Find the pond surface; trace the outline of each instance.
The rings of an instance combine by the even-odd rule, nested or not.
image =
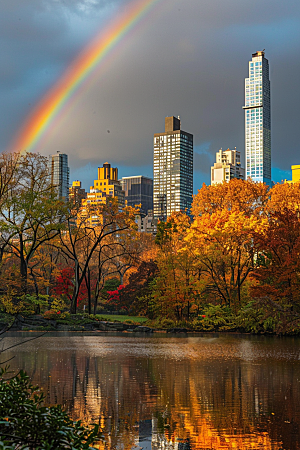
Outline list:
[[[230,449],[243,450],[274,449],[295,450],[300,448],[300,338],[259,337],[228,335],[206,335],[172,336],[155,333],[151,336],[132,334],[114,334],[50,333],[42,337],[6,351],[0,356],[2,361],[15,356],[10,363],[11,369],[25,369],[35,384],[39,384],[44,390],[48,404],[63,404],[74,418],[100,424],[106,441],[98,447],[104,449],[162,449],[195,450]],[[1,342],[5,348],[32,337],[34,333],[12,333]]]

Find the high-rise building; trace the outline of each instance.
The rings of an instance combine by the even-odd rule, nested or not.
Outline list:
[[[86,193],[85,189],[83,189],[81,185],[81,181],[77,180],[76,180],[72,182],[72,184],[69,189],[69,200],[75,205],[81,205],[82,200],[86,198]]]
[[[49,156],[49,171],[51,179],[51,183],[53,187],[57,190],[59,198],[63,198],[68,200],[69,192],[69,174],[68,159],[68,155],[61,153],[58,150],[57,153]]]
[[[89,221],[93,226],[99,223],[99,218],[91,206],[96,206],[100,204],[106,203],[109,198],[117,198],[120,207],[124,207],[124,192],[118,180],[118,168],[112,168],[110,164],[107,162],[103,164],[103,167],[98,167],[98,176],[97,180],[94,180],[94,185],[90,187],[90,191],[82,201],[82,206],[81,215],[87,217]]]
[[[245,147],[246,169],[246,179],[250,178],[256,182],[264,182],[271,186],[271,129],[270,96],[269,64],[265,56],[264,51],[258,51],[252,55],[252,59],[249,63],[249,77],[245,79],[245,114]]]
[[[216,162],[212,168],[211,166],[211,183],[212,185],[224,182],[225,181],[227,182],[233,178],[244,179],[245,170],[241,167],[240,156],[240,152],[235,149],[231,151],[228,147],[228,149],[224,151],[221,148],[216,154]]]
[[[292,183],[290,184],[297,183],[300,181],[300,165],[293,165],[291,166],[292,176],[292,180],[283,180],[287,183]]]
[[[190,212],[193,190],[193,135],[181,130],[181,125],[179,117],[165,117],[165,132],[154,134],[154,174],[153,193],[154,217],[165,221],[173,212],[184,211]]]
[[[153,210],[153,180],[150,178],[141,175],[139,176],[123,177],[120,181],[123,190],[125,194],[125,201],[129,207],[130,206],[140,205],[140,213],[147,215],[149,210]]]

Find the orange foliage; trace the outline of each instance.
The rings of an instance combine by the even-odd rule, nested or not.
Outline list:
[[[257,297],[267,297],[274,301],[285,303],[300,309],[300,261],[299,257],[300,253],[300,217],[299,213],[300,197],[300,183],[292,184],[275,185],[270,192],[270,197],[266,209],[269,221],[268,232],[257,239],[257,246],[259,253],[259,257],[257,267],[253,274],[253,278],[258,284],[251,289],[252,294]]]
[[[194,198],[192,208],[192,214],[196,217],[205,213],[211,214],[214,212],[222,210],[233,210],[242,211],[248,214],[261,214],[268,199],[268,186],[262,183],[255,183],[251,181],[246,181],[237,179],[233,179],[226,183],[226,182],[219,184],[209,186],[203,185]]]
[[[194,265],[194,261],[185,245],[185,238],[190,225],[189,217],[183,213],[175,213],[167,219],[166,223],[159,223],[156,241],[160,249],[157,256],[157,262],[159,270],[159,275],[156,279],[156,287],[154,296],[160,315],[165,316],[171,316],[181,320],[184,316],[189,317],[190,309],[194,294],[194,279],[198,271]]]
[[[207,280],[207,288],[217,296],[221,302],[236,307],[240,306],[241,300],[241,289],[249,274],[253,269],[255,258],[255,254],[254,239],[256,235],[264,234],[267,224],[267,219],[255,215],[249,216],[242,211],[222,209],[210,214],[207,213],[197,217],[193,223],[187,236],[186,240],[191,252],[198,261],[202,271],[205,275]]]

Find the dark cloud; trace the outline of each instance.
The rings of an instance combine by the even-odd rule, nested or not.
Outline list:
[[[300,118],[298,103],[299,92],[298,83],[300,68],[300,4],[298,0],[259,0],[164,0],[159,3],[117,46],[86,82],[85,88],[68,113],[54,128],[48,139],[40,150],[45,154],[60,150],[69,154],[71,169],[80,177],[80,167],[95,167],[108,159],[121,168],[120,175],[140,172],[139,168],[149,171],[153,156],[153,134],[164,130],[164,117],[168,115],[180,115],[183,129],[194,134],[196,179],[200,186],[209,176],[211,165],[219,148],[236,148],[244,154],[244,79],[248,74],[248,62],[253,52],[265,48],[271,71],[272,115],[272,158],[276,176],[280,176],[280,170],[288,171],[291,164],[299,163],[298,125]],[[55,81],[78,53],[128,1],[101,0],[2,0],[0,22],[0,56],[3,69],[0,73],[1,120],[0,125],[0,147],[4,149],[34,104]],[[92,170],[82,169],[83,177]]]

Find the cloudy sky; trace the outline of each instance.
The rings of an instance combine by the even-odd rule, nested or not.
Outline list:
[[[248,62],[253,52],[264,49],[270,65],[272,121],[272,177],[275,182],[290,177],[290,165],[300,163],[300,110],[299,106],[300,42],[300,0],[160,0],[146,16],[115,48],[93,73],[93,80],[86,80],[81,93],[68,112],[52,130],[39,152],[46,155],[60,151],[68,154],[72,180],[80,178],[87,189],[96,177],[97,167],[108,161],[119,168],[119,176],[142,175],[152,176],[153,134],[164,130],[164,116],[180,116],[183,130],[194,134],[194,191],[210,181],[210,167],[214,161],[216,150],[237,147],[244,159],[244,78],[248,76]],[[0,18],[0,150],[5,151],[27,117],[37,103],[61,76],[69,65],[91,40],[122,12],[129,0],[0,0],[1,11]]]

